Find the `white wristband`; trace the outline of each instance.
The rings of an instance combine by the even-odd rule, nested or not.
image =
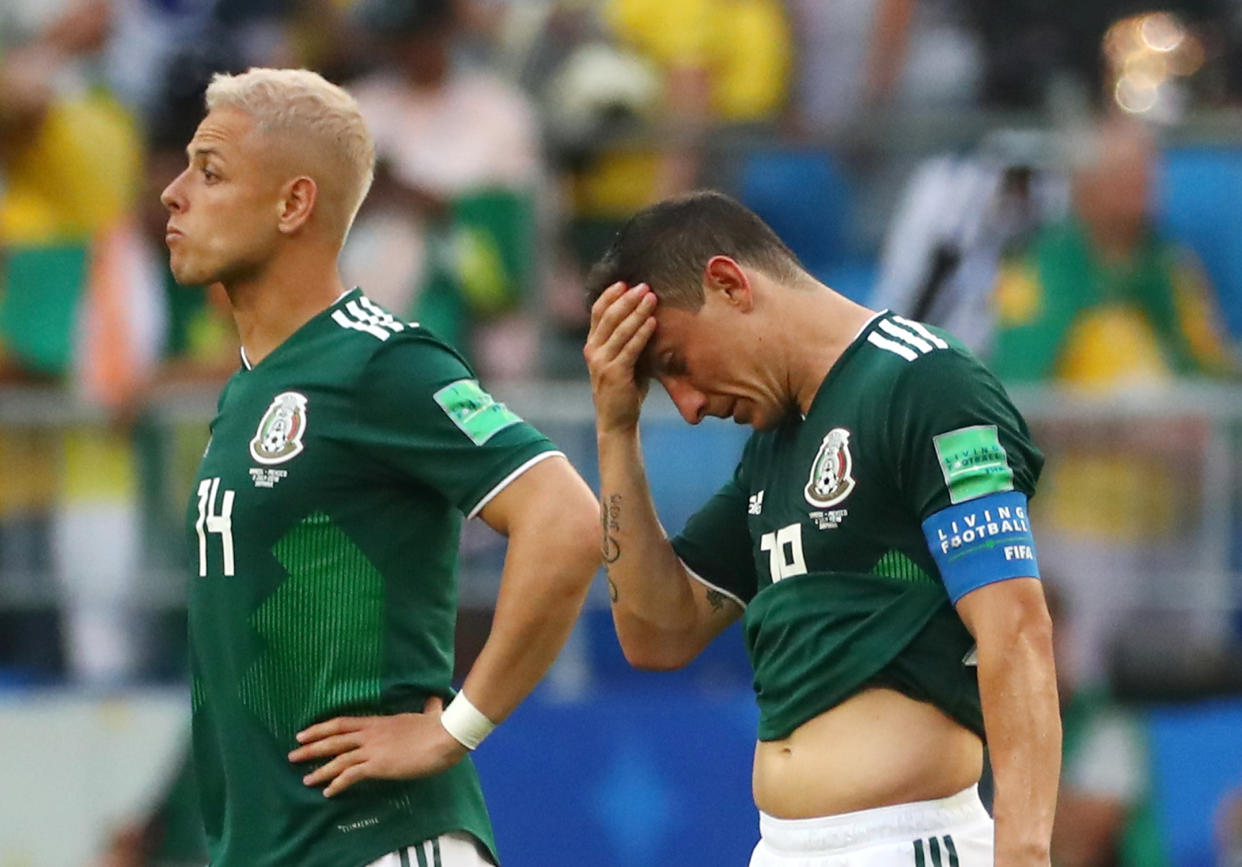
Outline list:
[[[444,710],[440,722],[447,732],[469,750],[473,750],[492,732],[496,725],[472,704],[463,691],[460,691]]]

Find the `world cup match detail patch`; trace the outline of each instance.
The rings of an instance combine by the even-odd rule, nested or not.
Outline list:
[[[507,408],[504,404],[496,402],[492,396],[481,388],[477,380],[463,379],[449,384],[434,393],[433,397],[453,423],[477,445],[482,445],[502,430],[520,422],[520,417]]]
[[[950,502],[956,504],[985,495],[1013,490],[1013,471],[1009,464],[1007,452],[1000,443],[996,425],[976,425],[933,436],[934,446],[950,496]]]

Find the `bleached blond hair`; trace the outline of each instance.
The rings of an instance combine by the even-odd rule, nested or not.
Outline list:
[[[206,110],[233,109],[252,117],[261,131],[291,136],[293,140],[310,146],[314,153],[323,156],[327,176],[314,178],[319,188],[340,203],[341,239],[346,235],[372,183],[375,160],[374,142],[355,100],[347,91],[308,69],[252,68],[237,76],[217,72],[205,92]]]

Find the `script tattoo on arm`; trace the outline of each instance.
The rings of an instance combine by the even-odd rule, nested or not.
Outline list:
[[[607,504],[601,503],[602,557],[606,565],[616,562],[621,555],[621,549],[613,533],[619,530],[619,521],[620,507],[622,498],[620,494],[613,494],[608,499]]]
[[[713,612],[718,612],[723,609],[727,598],[724,593],[712,588],[708,588],[706,592],[706,598],[710,605]]]
[[[609,495],[607,502],[601,502],[602,558],[604,563],[611,601],[615,603],[619,597],[619,591],[615,582],[608,573],[608,567],[619,559],[621,555],[621,547],[613,534],[619,529],[619,515],[622,498],[620,494]]]

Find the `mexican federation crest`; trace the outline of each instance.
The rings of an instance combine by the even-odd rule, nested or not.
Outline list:
[[[855,484],[851,474],[852,460],[849,448],[850,432],[843,428],[833,428],[824,437],[811,468],[809,479],[805,489],[805,498],[811,505],[822,508],[835,505],[843,501],[851,492]]]
[[[307,398],[298,392],[285,392],[276,396],[260,420],[255,436],[250,442],[250,453],[255,460],[264,465],[278,464],[290,460],[302,451],[307,421]]]

